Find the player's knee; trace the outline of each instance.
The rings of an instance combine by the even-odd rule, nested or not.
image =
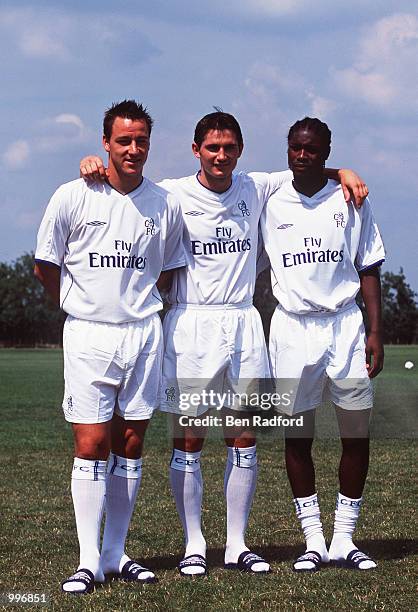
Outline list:
[[[200,438],[188,437],[178,438],[174,439],[173,444],[173,450],[180,450],[184,452],[188,452],[192,453],[199,452],[203,449],[204,439]]]
[[[225,437],[225,442],[228,447],[233,447],[241,449],[245,449],[256,445],[256,439],[253,434],[248,432],[244,432],[243,434],[238,437],[231,438]]]
[[[94,459],[107,460],[110,450],[110,442],[109,437],[99,432],[95,432],[88,435],[81,433],[75,435],[75,456],[84,459]]]
[[[286,438],[285,445],[286,458],[291,458],[295,460],[301,460],[310,459],[312,454],[312,446],[313,440],[309,438]]]
[[[110,450],[110,445],[103,443],[86,443],[75,445],[75,456],[76,456],[82,459],[90,459],[107,460]]]

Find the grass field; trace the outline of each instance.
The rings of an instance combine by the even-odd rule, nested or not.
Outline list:
[[[366,500],[356,534],[358,543],[379,562],[378,570],[366,574],[328,567],[313,575],[293,574],[290,563],[303,549],[284,469],[282,442],[269,436],[261,437],[258,444],[260,471],[258,487],[248,532],[248,543],[272,562],[273,574],[261,577],[243,575],[222,569],[225,534],[225,510],[222,492],[225,451],[219,440],[208,440],[202,459],[205,487],[203,518],[209,550],[210,576],[199,580],[187,580],[179,576],[176,566],[182,552],[182,534],[168,485],[168,466],[170,447],[164,417],[159,415],[153,419],[146,441],[143,482],[129,535],[128,552],[157,571],[160,583],[141,587],[115,582],[106,585],[88,597],[74,598],[60,593],[59,582],[76,568],[77,544],[70,493],[70,475],[72,463],[72,437],[59,408],[62,390],[62,355],[60,350],[0,350],[0,468],[1,544],[0,567],[0,592],[35,592],[49,594],[51,610],[121,611],[140,610],[148,611],[293,610],[299,611],[356,610],[400,611],[416,609],[414,563],[416,568],[416,493],[413,489],[416,447],[416,418],[413,413],[418,404],[418,347],[387,347],[385,372],[379,376],[376,389],[376,414],[371,454],[371,464],[365,495]],[[337,487],[338,440],[320,438],[315,447],[318,486],[326,535],[330,538]],[[413,370],[406,370],[403,365],[408,359],[417,364]],[[25,605],[3,608],[21,610]]]

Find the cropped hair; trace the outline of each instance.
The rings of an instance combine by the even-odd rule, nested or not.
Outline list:
[[[300,129],[310,130],[317,134],[320,138],[325,148],[330,148],[331,144],[331,132],[328,127],[326,123],[323,122],[316,118],[305,117],[305,118],[295,122],[289,129],[288,138],[288,142],[294,133]]]
[[[220,131],[229,130],[235,134],[240,150],[243,146],[243,139],[240,125],[234,116],[215,107],[217,111],[206,115],[201,119],[200,119],[196,126],[194,136],[194,141],[199,148],[202,144],[207,133],[212,130]]]
[[[107,142],[110,139],[114,122],[117,117],[125,118],[133,120],[143,120],[147,124],[149,136],[151,132],[153,124],[153,120],[148,112],[146,107],[134,100],[126,100],[126,99],[118,103],[115,103],[109,108],[105,112],[103,123],[103,132]]]

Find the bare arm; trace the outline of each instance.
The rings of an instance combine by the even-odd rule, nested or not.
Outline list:
[[[34,275],[41,283],[55,305],[59,307],[60,303],[60,280],[61,268],[55,264],[38,260],[35,264],[34,271]]]
[[[361,178],[356,173],[349,169],[340,169],[324,168],[324,173],[326,177],[340,182],[342,187],[345,199],[348,204],[352,199],[356,207],[361,207],[365,198],[366,198],[369,192],[367,186]]]
[[[383,368],[384,354],[382,331],[381,298],[381,291],[379,267],[375,266],[360,273],[360,278],[361,292],[365,305],[368,317],[370,329],[366,344],[366,365],[370,379],[376,377]]]

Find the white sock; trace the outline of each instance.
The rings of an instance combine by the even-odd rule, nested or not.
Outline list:
[[[119,573],[126,562],[131,559],[124,552],[126,538],[142,476],[142,459],[130,459],[121,457],[111,453],[108,460],[106,484],[106,502],[105,506],[106,516],[101,555],[102,568],[104,573]]]
[[[227,459],[224,480],[224,491],[227,508],[227,539],[225,553],[225,564],[236,563],[240,554],[248,549],[245,543],[245,533],[256,487],[258,469],[257,464],[256,446],[245,448],[227,447]],[[252,566],[252,571],[267,572],[270,566],[266,563],[257,563]]]
[[[74,459],[71,483],[71,488],[80,552],[80,560],[78,569],[87,568],[93,573],[97,582],[104,582],[104,576],[100,564],[100,531],[103,514],[106,484],[105,480],[106,472],[106,461],[81,459],[76,457]],[[62,587],[67,591],[83,591],[85,587],[82,583],[74,582]]]
[[[174,448],[170,464],[170,482],[178,513],[183,527],[185,539],[185,557],[190,555],[199,554],[206,557],[206,543],[201,530],[201,509],[203,490],[203,484],[200,463],[200,458],[201,452],[186,452]],[[194,574],[205,573],[203,568],[191,568],[184,568],[183,573]]]
[[[358,546],[354,545],[352,538],[359,515],[362,502],[362,497],[357,499],[353,499],[338,493],[335,513],[334,532],[329,551],[330,560],[346,560],[347,556],[351,551],[358,550]],[[361,561],[359,567],[361,569],[371,569],[376,567],[376,563],[372,561]]]
[[[329,558],[320,518],[320,509],[318,501],[317,493],[310,496],[296,498],[293,500],[295,507],[297,516],[300,521],[306,543],[306,551],[316,551],[321,557],[323,563],[329,562]],[[310,561],[304,561],[295,564],[295,569],[312,569],[314,564]]]

